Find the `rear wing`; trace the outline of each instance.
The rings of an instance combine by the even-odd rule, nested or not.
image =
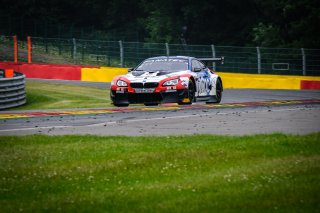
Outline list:
[[[196,58],[199,60],[205,62],[221,62],[221,64],[224,64],[224,56],[216,58]]]
[[[224,56],[216,58],[198,58],[198,60],[204,62],[204,64],[208,67],[212,69],[212,71],[215,71],[216,69],[216,62],[221,62],[219,63],[224,64]],[[208,66],[208,62],[212,62],[212,66]]]

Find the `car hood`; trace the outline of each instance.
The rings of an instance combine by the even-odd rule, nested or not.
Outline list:
[[[188,73],[190,73],[189,69],[184,71],[171,72],[159,71],[153,72],[133,71],[123,76],[126,78],[131,82],[158,82],[162,80],[170,77],[177,76]]]

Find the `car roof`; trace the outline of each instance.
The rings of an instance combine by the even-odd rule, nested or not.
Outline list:
[[[150,59],[178,59],[176,58],[189,60],[191,59],[195,59],[194,57],[186,56],[159,56],[157,57],[152,57],[147,59],[147,60]]]

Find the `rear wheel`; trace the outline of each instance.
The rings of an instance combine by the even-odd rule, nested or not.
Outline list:
[[[219,78],[216,84],[216,103],[220,103],[222,98],[222,92],[223,90],[222,83],[220,79]]]
[[[177,103],[180,105],[188,105],[192,104],[195,98],[195,86],[192,80],[189,80],[189,83],[187,93],[187,97],[186,97],[182,100]]]

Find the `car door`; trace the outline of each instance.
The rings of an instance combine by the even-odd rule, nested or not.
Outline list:
[[[210,95],[211,87],[212,89],[211,82],[211,77],[210,73],[208,69],[203,63],[199,61],[194,59],[193,61],[192,59],[192,71],[196,73],[197,74],[196,81],[196,85],[197,89],[196,96],[199,97],[205,97]]]

